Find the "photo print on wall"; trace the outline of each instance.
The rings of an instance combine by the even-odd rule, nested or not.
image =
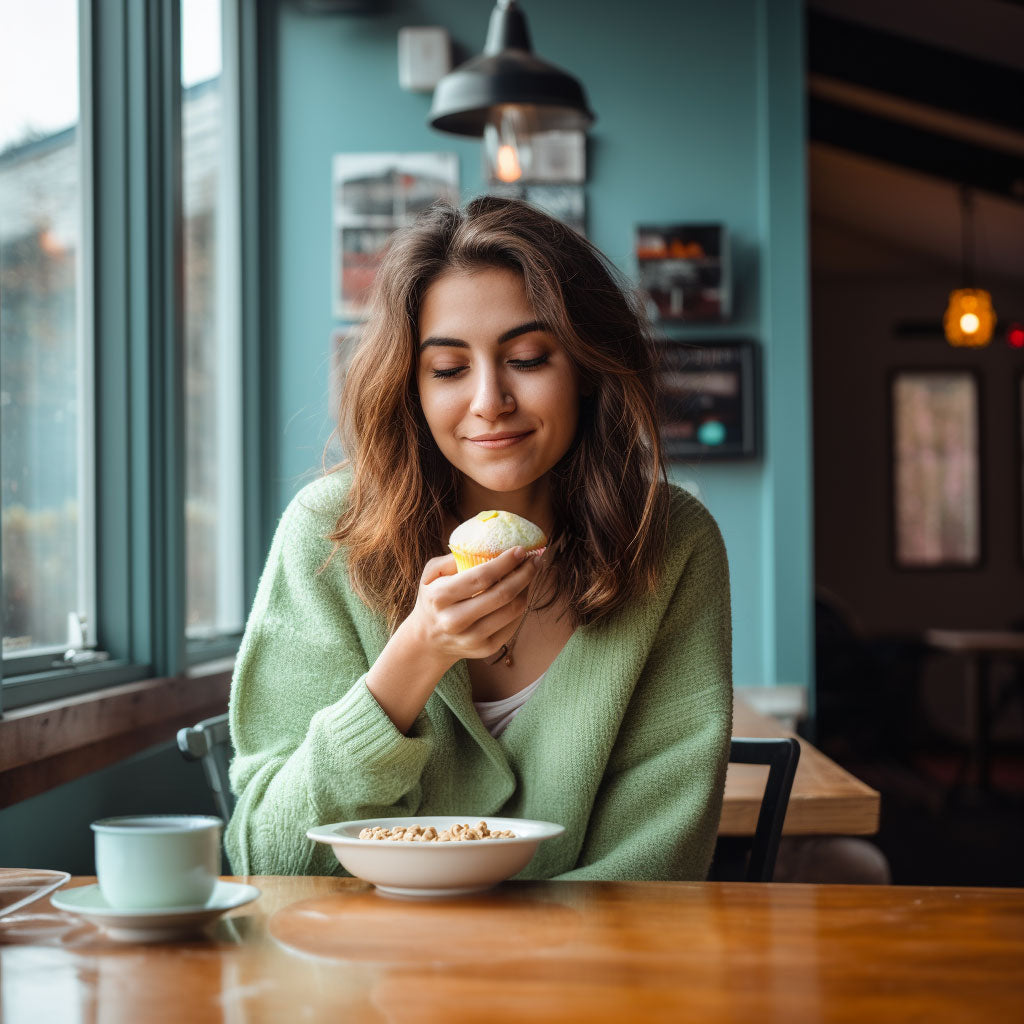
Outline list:
[[[413,221],[417,215],[439,199],[446,199],[456,205],[460,202],[458,160],[456,153],[348,153],[334,155],[332,172],[333,206],[333,314],[337,319],[358,320],[366,316],[368,298],[380,260],[394,232]]]
[[[714,322],[727,320],[731,315],[731,281],[728,236],[722,223],[700,224],[638,225],[635,234],[635,252],[638,264],[640,287],[647,297],[650,317],[665,322]]]

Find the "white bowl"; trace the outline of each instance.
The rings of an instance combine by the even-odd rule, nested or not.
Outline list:
[[[324,825],[308,830],[307,838],[331,845],[340,864],[353,875],[371,883],[386,894],[407,897],[429,897],[459,895],[486,890],[522,870],[529,863],[541,841],[561,835],[565,830],[560,824],[526,819],[493,817],[484,819],[490,831],[511,830],[516,838],[489,839],[439,843],[360,839],[359,834],[363,828],[421,825],[441,830],[458,823],[476,825],[479,815],[374,818]]]

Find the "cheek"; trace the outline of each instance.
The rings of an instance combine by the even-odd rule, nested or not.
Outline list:
[[[570,439],[574,436],[578,422],[579,410],[578,383],[569,374],[562,376],[549,378],[533,397],[539,411],[543,408],[545,418],[560,436],[565,435]]]
[[[421,408],[428,425],[435,433],[459,419],[461,407],[456,388],[449,383],[443,388],[437,386],[437,382],[428,379],[420,382],[419,392]]]

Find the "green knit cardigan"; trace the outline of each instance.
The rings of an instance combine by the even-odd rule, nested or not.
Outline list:
[[[235,755],[229,775],[239,802],[226,831],[226,849],[236,874],[343,874],[330,848],[306,839],[306,830],[314,825],[380,816],[452,814],[475,820],[497,815],[549,820],[564,825],[564,835],[545,842],[519,878],[699,880],[707,875],[719,822],[731,731],[731,634],[727,559],[720,534],[708,511],[688,493],[673,487],[664,569],[656,592],[573,634],[532,696],[497,740],[488,733],[475,712],[465,660],[447,671],[407,735],[397,730],[363,683],[388,638],[385,622],[356,596],[350,585],[343,550],[320,572],[332,546],[326,538],[345,499],[348,475],[339,473],[321,478],[300,491],[281,518],[238,654],[229,707]]]

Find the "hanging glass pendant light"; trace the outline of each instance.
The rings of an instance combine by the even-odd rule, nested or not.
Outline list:
[[[969,189],[965,185],[961,190],[962,248],[963,265],[962,276],[966,287],[951,291],[943,322],[946,339],[953,347],[983,347],[989,344],[995,328],[996,318],[990,293],[983,289],[973,287],[974,277],[973,242],[973,218],[972,197]]]
[[[516,0],[499,0],[491,14],[484,54],[467,61],[446,75],[436,86],[428,123],[438,130],[460,135],[483,138],[491,179],[512,183],[529,177],[534,135],[555,130],[584,130],[594,121],[581,84],[567,72],[534,56],[526,20]]]

